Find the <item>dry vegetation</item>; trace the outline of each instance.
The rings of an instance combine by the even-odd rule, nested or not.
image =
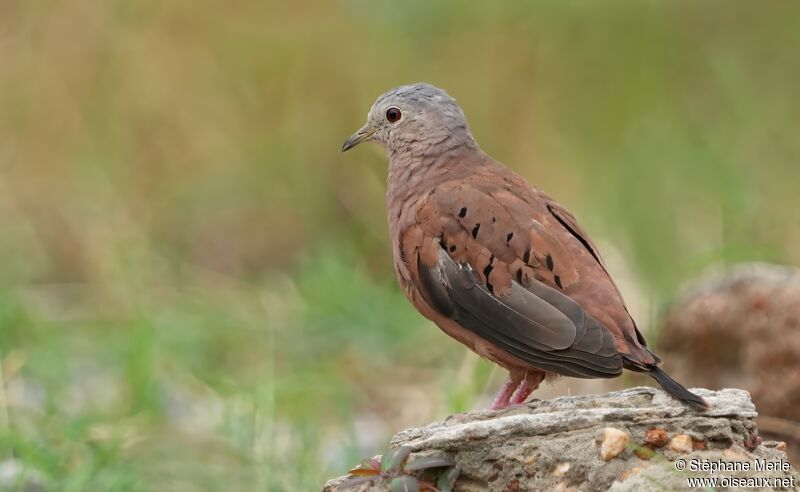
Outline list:
[[[312,490],[384,444],[394,430],[470,407],[494,380],[489,369],[415,315],[394,285],[384,223],[383,188],[385,161],[376,148],[340,155],[340,142],[359,126],[376,94],[401,83],[424,80],[447,88],[463,105],[477,137],[490,152],[568,204],[603,244],[629,296],[661,305],[683,281],[711,263],[754,258],[800,264],[798,89],[800,85],[800,5],[784,1],[654,2],[462,2],[392,1],[238,2],[129,0],[48,2],[0,2],[0,357],[5,391],[0,400],[0,460],[16,458],[56,490]],[[658,309],[639,313],[644,324],[654,324]]]

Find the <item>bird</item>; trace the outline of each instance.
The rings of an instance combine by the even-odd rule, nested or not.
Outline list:
[[[648,374],[671,396],[693,409],[708,409],[707,401],[683,387],[659,367],[660,360],[649,348],[595,244],[566,208],[482,150],[471,133],[463,110],[449,93],[425,82],[395,87],[379,96],[369,111],[366,123],[343,143],[342,153],[366,141],[378,142],[386,151],[389,161],[386,198],[389,230],[395,273],[404,294],[419,313],[474,352],[508,370],[508,377],[489,408],[496,410],[523,404],[546,377],[607,378],[619,377],[624,369]]]

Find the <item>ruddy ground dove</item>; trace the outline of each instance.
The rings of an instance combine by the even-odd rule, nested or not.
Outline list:
[[[491,406],[496,409],[522,403],[548,374],[584,378],[609,378],[619,376],[624,368],[649,374],[672,396],[694,408],[706,408],[706,402],[680,385],[657,366],[661,360],[648,349],[594,243],[568,210],[481,150],[470,132],[462,110],[447,92],[427,84],[421,83],[394,88],[380,96],[369,111],[367,123],[344,143],[342,152],[370,139],[383,145],[390,158],[387,197],[389,227],[396,274],[404,292],[416,309],[450,336],[509,371],[509,377]]]

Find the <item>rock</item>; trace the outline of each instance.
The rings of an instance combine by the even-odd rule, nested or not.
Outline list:
[[[600,455],[603,460],[608,461],[616,457],[623,452],[630,441],[630,435],[625,431],[611,427],[606,427],[603,431],[600,449]]]
[[[800,463],[800,349],[800,268],[762,263],[746,263],[728,267],[723,271],[706,274],[687,288],[672,304],[668,310],[657,341],[658,353],[669,363],[666,368],[678,380],[708,387],[737,387],[749,391],[755,404],[761,409],[758,425],[765,438],[788,442],[790,457],[796,464]]]
[[[658,448],[662,447],[667,444],[667,432],[663,429],[654,428],[646,431],[645,437],[645,443],[654,447]]]
[[[669,449],[678,453],[687,454],[693,451],[693,447],[692,438],[685,434],[678,434],[671,439],[669,443]]]
[[[725,459],[733,461],[747,461],[752,459],[752,455],[742,448],[734,445],[727,449],[723,450],[722,454]]]
[[[7,459],[0,462],[0,491],[37,492],[42,492],[47,489],[45,479],[41,473],[34,468],[27,466],[22,461],[15,459]]]
[[[559,477],[563,477],[569,470],[571,466],[569,462],[565,462],[556,466],[553,472],[553,475]]]
[[[658,389],[641,387],[606,394],[556,398],[552,400],[534,400],[524,405],[500,411],[475,411],[422,427],[401,431],[391,441],[391,447],[407,446],[411,448],[410,461],[434,453],[449,455],[460,470],[453,492],[494,491],[570,490],[583,491],[608,490],[625,491],[686,489],[686,477],[708,477],[708,472],[676,472],[675,459],[719,460],[726,456],[741,460],[786,460],[786,455],[773,443],[760,443],[751,452],[745,449],[745,442],[753,442],[752,436],[757,435],[756,410],[746,391],[734,389],[715,391],[696,389],[713,407],[702,413],[687,408]],[[622,442],[624,433],[628,441],[613,459],[603,460],[596,443],[599,436],[600,448],[610,435]],[[366,492],[390,490],[386,479],[359,484],[346,490]],[[800,476],[792,469],[786,472],[747,472],[746,476],[778,476],[792,478],[800,485]],[[657,447],[655,443],[666,443],[667,436],[680,436],[680,454],[668,447]],[[325,483],[324,492],[344,490],[339,487],[345,476]],[[653,459],[640,459],[634,451],[647,448]],[[707,449],[692,449],[695,441],[703,441]],[[634,452],[623,452],[629,446]]]

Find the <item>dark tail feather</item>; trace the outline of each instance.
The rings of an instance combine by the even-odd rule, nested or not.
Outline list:
[[[709,404],[701,397],[689,391],[680,384],[674,380],[666,373],[655,365],[648,373],[652,377],[653,377],[664,390],[673,397],[685,404],[697,410],[705,410],[709,408]]]

